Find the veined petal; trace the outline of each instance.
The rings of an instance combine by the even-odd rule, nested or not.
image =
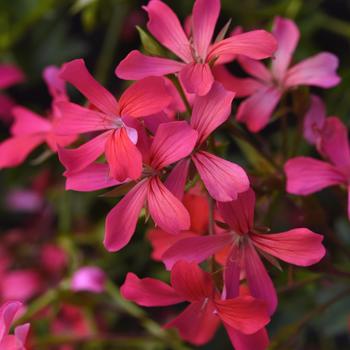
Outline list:
[[[66,190],[71,190],[83,192],[87,192],[94,191],[118,185],[122,183],[113,178],[109,177],[109,166],[106,164],[97,163],[93,163],[88,166],[79,172],[67,172],[64,174],[66,178]]]
[[[271,83],[273,78],[270,71],[268,70],[264,64],[258,61],[242,55],[239,55],[237,59],[237,60],[243,69],[250,75],[256,78],[262,82],[263,83]]]
[[[62,67],[60,77],[74,86],[96,107],[101,111],[107,114],[112,115],[118,114],[119,109],[118,104],[116,100],[111,93],[96,81],[88,71],[86,67],[83,59],[76,59],[64,64]]]
[[[268,123],[273,111],[277,105],[281,97],[282,93],[273,86],[265,86],[253,94],[241,103],[238,109],[236,117],[237,121],[245,123],[250,132],[258,132],[265,127]]]
[[[180,295],[186,300],[190,302],[200,301],[206,298],[214,298],[214,287],[212,279],[209,273],[204,271],[194,262],[178,261],[174,266],[171,271],[171,284],[175,291]]]
[[[232,201],[226,202],[218,202],[217,204],[219,212],[226,223],[236,232],[241,234],[245,234],[250,231],[254,224],[255,195],[254,191],[250,188],[246,191],[238,194],[237,199]]]
[[[14,136],[31,135],[37,133],[45,133],[51,131],[52,127],[50,122],[39,115],[35,113],[24,107],[17,106],[12,109],[11,113],[13,114],[14,118],[14,122],[11,128],[11,132]]]
[[[175,243],[168,249],[164,253],[161,258],[165,265],[168,270],[172,268],[177,261],[183,261],[199,263],[203,262],[205,259],[219,251],[232,242],[233,238],[231,234],[217,234],[219,235],[205,236],[191,237],[179,240]]]
[[[149,188],[147,198],[148,208],[155,224],[167,232],[174,234],[178,233],[180,231],[189,229],[190,225],[190,218],[186,209],[183,205],[162,183],[158,177],[154,177],[149,182]]]
[[[58,148],[58,155],[61,162],[65,167],[67,171],[72,172],[77,172],[83,169],[96,160],[100,155],[104,153],[106,145],[107,139],[111,136],[112,131],[107,131],[94,138],[75,149]]]
[[[177,198],[181,201],[182,201],[184,193],[186,181],[187,179],[190,161],[189,159],[184,159],[180,161],[179,161],[171,171],[167,178],[165,182],[165,185],[170,192]]]
[[[231,250],[225,262],[224,278],[225,294],[225,299],[232,299],[238,297],[239,295],[240,275],[243,268],[242,263],[241,251],[236,245],[232,245]]]
[[[251,58],[256,59],[262,59],[266,58],[271,57],[276,50],[277,46],[276,40],[273,35],[263,30],[255,30],[248,32],[244,33],[235,35],[225,39],[213,45],[209,51],[208,60],[209,61],[224,54],[237,54],[244,55]]]
[[[177,161],[187,156],[192,152],[198,137],[198,133],[194,130],[184,121],[175,121],[159,125],[151,146],[151,166],[156,169],[160,169]]]
[[[219,325],[220,320],[214,313],[215,310],[212,301],[207,302],[203,300],[203,301],[194,302],[187,306],[185,310],[179,314],[176,318],[169,322],[163,327],[168,328],[176,328],[179,332],[181,338],[195,345],[203,345],[210,341],[214,335]]]
[[[271,67],[274,77],[281,81],[284,79],[287,70],[290,64],[293,54],[298,43],[300,34],[297,26],[292,20],[280,17],[275,17],[274,23],[272,32],[276,39],[277,39],[278,45],[277,51],[275,53],[275,57],[272,61],[272,65]]]
[[[106,224],[104,241],[104,245],[108,251],[113,252],[120,250],[126,245],[127,245],[134,233],[140,212],[146,199],[148,188],[148,180],[143,180],[133,187],[130,191],[108,214],[106,220]]]
[[[292,87],[302,85],[309,85],[316,86],[324,88],[328,88],[332,87],[336,85],[340,82],[340,77],[336,74],[336,70],[338,67],[338,58],[334,55],[330,53],[326,52],[321,53],[304,60],[290,68],[287,73],[285,83],[286,87]]]
[[[0,143],[0,168],[7,168],[14,167],[22,163],[26,158],[33,150],[35,148],[44,141],[46,135],[35,134],[33,135],[27,135],[15,137],[10,138]]]
[[[208,63],[197,63],[193,62],[188,64],[180,71],[179,76],[182,83],[188,93],[193,93],[197,95],[202,96],[206,95],[210,89],[214,81],[214,78],[212,74],[211,69]]]
[[[165,283],[161,281],[151,278],[147,278],[139,279],[136,275],[132,273],[128,273],[124,282],[120,289],[121,294],[125,299],[133,301],[139,305],[148,307],[157,306],[166,306],[176,304],[184,301],[184,299],[180,296],[177,293],[172,287]]]
[[[251,334],[245,334],[238,331],[224,324],[226,330],[232,344],[235,350],[267,350],[269,343],[269,339],[268,334],[265,327],[261,329],[255,333]]]
[[[149,20],[147,24],[147,28],[156,39],[185,62],[190,62],[192,59],[190,44],[186,35],[175,13],[164,3],[158,0],[152,0],[143,8],[148,12]]]
[[[172,98],[165,85],[165,80],[160,77],[149,77],[132,84],[129,88],[124,91],[119,101],[121,116],[142,117],[160,112],[166,108],[171,102]]]
[[[174,60],[165,58],[147,56],[143,54],[137,50],[133,50],[122,60],[116,68],[115,71],[116,76],[122,79],[131,80],[138,80],[152,76],[164,76],[170,74],[175,73],[181,70],[185,65],[184,63],[178,62]]]
[[[110,134],[105,145],[105,153],[110,169],[110,177],[114,178],[119,181],[124,181],[128,178],[134,180],[138,179],[141,175],[142,169],[142,156],[140,152],[130,139],[127,132],[126,128],[123,127],[116,130]]]
[[[199,58],[205,59],[207,55],[208,48],[211,42],[217,20],[218,20],[220,9],[220,0],[196,0],[193,7],[192,16],[192,25],[193,43],[197,54]]]
[[[54,128],[55,132],[59,135],[67,135],[84,133],[109,129],[116,127],[117,118],[113,119],[112,117],[98,111],[86,108],[70,102],[58,102],[56,105],[59,110],[61,114],[61,117],[56,119],[54,124]]]
[[[276,309],[277,305],[277,294],[270,277],[267,272],[252,243],[248,240],[243,246],[243,255],[244,267],[249,288],[251,295],[256,298],[260,300],[265,302],[270,315],[274,313]],[[265,325],[265,324],[251,332],[252,334]]]
[[[231,104],[235,94],[231,92],[226,91],[222,85],[218,83],[214,83],[211,89],[206,96],[199,96],[195,97],[190,124],[199,134],[198,144],[203,143],[208,136],[219,126],[225,122],[229,116],[231,111]]]
[[[215,300],[215,305],[221,320],[229,326],[245,334],[253,334],[265,326],[270,320],[266,308],[266,304],[261,300],[257,300],[250,296],[243,296],[232,299],[222,300]]]
[[[311,158],[312,157],[296,157],[287,161],[284,168],[287,178],[287,192],[294,194],[307,195],[318,191],[330,186],[343,183],[347,181],[344,175],[336,169],[337,168],[326,162]]]
[[[249,180],[244,170],[238,165],[206,152],[202,151],[201,152],[197,152],[191,157],[197,169],[202,180],[211,196],[218,201],[224,202],[233,200],[237,198],[237,194],[243,192],[249,188]]]
[[[318,262],[322,259],[325,254],[325,249],[322,244],[323,236],[315,233],[305,228],[297,228],[285,232],[273,234],[252,234],[251,238],[255,246],[263,251],[284,261],[300,266],[309,266]]]

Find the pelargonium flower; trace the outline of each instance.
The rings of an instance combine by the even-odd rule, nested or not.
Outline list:
[[[0,90],[5,89],[19,83],[23,82],[24,78],[23,72],[17,67],[13,65],[7,64],[2,64],[0,67]],[[0,117],[3,121],[7,122],[11,120],[11,109],[15,106],[15,102],[9,97],[3,94],[0,94]]]
[[[270,314],[275,311],[277,304],[277,296],[272,282],[257,252],[262,250],[263,256],[271,256],[299,266],[309,266],[318,262],[325,255],[325,250],[322,244],[323,237],[305,228],[297,228],[285,232],[272,234],[263,234],[254,229],[254,218],[255,196],[253,189],[239,194],[237,200],[229,202],[218,202],[218,210],[223,220],[229,227],[225,232],[210,236],[202,236],[187,238],[177,242],[163,254],[162,259],[169,270],[178,260],[194,261],[198,263],[229,246],[229,250],[225,264],[225,277],[228,292],[237,296],[241,272],[244,271],[249,288],[253,297],[266,301]],[[273,257],[268,260],[273,261]]]
[[[56,132],[62,135],[78,134],[96,131],[104,131],[100,134],[76,149],[60,149],[59,154],[60,160],[69,172],[78,172],[92,163],[101,155],[105,154],[110,170],[110,176],[121,182],[129,178],[134,180],[140,177],[142,169],[142,156],[137,147],[138,133],[134,126],[132,119],[144,117],[161,111],[170,104],[172,98],[168,93],[163,79],[158,77],[151,77],[135,83],[125,90],[118,103],[111,93],[104,88],[90,75],[82,59],[78,59],[64,64],[60,77],[75,86],[93,105],[93,109],[86,108],[70,102],[63,102],[58,105],[63,117],[56,124]]]
[[[76,135],[64,136],[60,136],[55,133],[53,125],[60,117],[60,115],[55,104],[64,100],[68,100],[65,89],[65,83],[58,77],[59,73],[59,68],[52,66],[48,66],[43,73],[43,77],[47,85],[52,98],[52,107],[47,119],[23,107],[19,106],[14,107],[12,111],[15,120],[11,128],[11,137],[4,141],[0,145],[0,168],[14,167],[22,163],[26,158],[36,147],[45,142],[53,152],[57,151],[58,146],[67,146],[76,139]]]
[[[278,44],[278,48],[274,55],[270,71],[260,62],[241,56],[237,58],[240,64],[245,71],[255,78],[254,80],[250,79],[240,79],[222,71],[225,68],[219,68],[216,77],[226,88],[239,93],[240,96],[245,95],[249,97],[241,103],[238,109],[236,118],[239,122],[245,123],[248,129],[253,132],[257,132],[264,128],[268,123],[275,108],[286,91],[302,85],[329,88],[338,84],[340,79],[336,72],[338,65],[338,60],[336,56],[327,52],[323,52],[302,61],[291,67],[290,68],[291,60],[299,39],[299,31],[293,20],[275,17],[272,34],[276,37]]]
[[[156,224],[162,229],[170,233],[175,234],[190,227],[190,218],[186,209],[178,198],[162,183],[161,178],[166,167],[179,161],[186,157],[192,152],[199,134],[184,121],[175,121],[167,123],[160,124],[152,141],[142,177],[137,183],[109,213],[106,219],[106,230],[104,244],[108,251],[117,251],[124,247],[129,241],[134,233],[137,221],[141,210],[146,203],[151,216]],[[93,164],[80,172],[67,174],[67,188],[80,191],[89,191],[109,187],[120,184],[117,180],[109,177],[108,167],[104,164]]]
[[[151,278],[139,279],[134,273],[128,273],[125,281],[121,288],[121,293],[124,298],[133,301],[142,306],[152,307],[157,306],[166,306],[186,302],[191,303],[176,318],[166,324],[166,328],[176,327],[182,338],[196,345],[201,345],[210,341],[217,329],[221,320],[227,330],[238,330],[246,334],[253,334],[265,326],[269,321],[265,303],[249,296],[242,296],[230,299],[222,299],[219,292],[215,286],[210,274],[202,270],[194,263],[179,261],[174,266],[171,272],[171,286],[161,281]]]
[[[179,77],[187,92],[205,96],[215,81],[210,68],[223,56],[238,54],[245,55],[254,59],[263,59],[271,56],[276,49],[276,41],[271,34],[263,30],[257,30],[241,34],[212,43],[213,34],[220,11],[220,0],[196,0],[193,7],[191,22],[192,26],[191,37],[187,36],[176,15],[166,4],[159,0],[152,0],[143,8],[147,11],[149,18],[147,27],[151,34],[164,46],[176,55],[181,61],[158,57],[146,56],[136,50],[132,51],[116,68],[116,75],[122,79],[137,80],[150,76],[161,76],[173,73],[179,73]]]
[[[287,179],[287,192],[298,195],[308,195],[319,191],[330,186],[337,185],[341,185],[346,187],[350,199],[350,147],[348,137],[348,131],[346,127],[338,117],[328,117],[323,122],[318,142],[318,150],[325,160],[320,160],[310,157],[301,156],[292,158],[287,161],[284,167]],[[348,216],[350,220],[350,201],[348,201]]]
[[[16,327],[14,331],[14,335],[9,334],[11,326],[23,306],[21,302],[15,301],[8,301],[1,305],[0,310],[0,349],[7,350],[26,350],[26,343],[28,334],[30,327],[29,323],[24,324]]]

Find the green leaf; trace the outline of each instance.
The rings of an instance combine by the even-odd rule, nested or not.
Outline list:
[[[143,47],[145,51],[151,55],[160,56],[166,56],[166,54],[162,46],[147,32],[137,25],[136,28],[138,30],[141,42]]]

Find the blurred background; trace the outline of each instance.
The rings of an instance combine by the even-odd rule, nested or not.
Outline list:
[[[119,299],[116,287],[122,283],[128,270],[141,276],[168,278],[161,264],[150,260],[151,246],[144,237],[145,225],[142,219],[131,245],[117,254],[108,254],[102,245],[105,216],[118,199],[100,196],[99,193],[77,193],[64,190],[63,169],[55,155],[49,156],[43,146],[38,149],[19,168],[0,170],[0,302],[17,294],[30,306],[33,349],[191,349],[182,344],[172,332],[172,342],[164,341],[160,332],[150,319],[160,324],[178,310],[148,309],[146,314]],[[141,7],[148,1],[119,0],[0,0],[0,63],[10,63],[22,68],[26,80],[1,92],[12,98],[16,103],[44,115],[50,107],[51,99],[42,78],[42,70],[49,65],[59,65],[75,58],[84,58],[90,71],[105,87],[118,94],[127,84],[114,76],[114,69],[130,50],[141,46],[136,26],[145,27],[147,17]],[[278,310],[269,327],[271,338],[271,349],[334,350],[350,349],[350,297],[337,294],[350,284],[350,226],[343,208],[345,193],[336,190],[300,200],[290,200],[280,191],[269,191],[267,186],[259,201],[261,223],[271,227],[274,232],[303,224],[320,233],[325,233],[328,253],[323,262],[312,269],[284,268],[282,273],[272,267],[271,272],[279,293],[280,301]],[[232,17],[231,30],[238,24],[246,29],[263,28],[270,29],[275,15],[293,18],[301,30],[301,39],[294,58],[298,61],[321,51],[330,51],[339,57],[342,82],[338,87],[325,91],[314,90],[326,100],[327,115],[338,115],[349,126],[350,106],[350,0],[246,0],[242,1],[222,0],[222,10],[217,31]],[[101,294],[73,293],[66,290],[65,285],[74,271],[83,265],[97,265],[107,273],[107,291]],[[191,12],[193,2],[186,0],[167,1],[182,20]],[[230,349],[229,340],[222,329],[212,342],[201,349]],[[254,165],[245,163],[236,145],[228,145],[227,157],[241,160],[249,169]],[[0,120],[0,141],[8,137],[10,120]],[[73,89],[68,91],[76,102],[81,98]],[[28,281],[28,285],[17,275],[23,270]],[[272,131],[268,129],[263,136],[267,136]]]

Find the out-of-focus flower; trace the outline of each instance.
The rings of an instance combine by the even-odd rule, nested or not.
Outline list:
[[[80,268],[73,274],[71,282],[71,289],[75,291],[87,291],[95,293],[99,293],[103,292],[105,287],[106,277],[104,272],[101,268],[94,266],[85,266]]]
[[[263,234],[254,229],[254,219],[255,197],[253,189],[239,194],[237,200],[229,202],[218,202],[218,210],[223,220],[229,227],[225,232],[211,236],[202,236],[187,238],[177,242],[163,254],[162,259],[169,269],[179,260],[193,261],[199,263],[228,246],[230,247],[225,264],[225,279],[228,292],[238,296],[239,285],[241,272],[244,272],[251,294],[256,298],[266,301],[270,314],[274,312],[277,306],[277,295],[272,282],[257,252],[262,252],[263,256],[271,257],[270,261],[276,264],[274,257],[299,266],[309,266],[318,262],[325,255],[325,250],[322,244],[323,237],[305,228],[299,228],[280,233],[270,234]]]
[[[0,168],[14,167],[22,163],[26,158],[36,147],[45,142],[53,152],[56,152],[58,146],[65,146],[73,142],[77,136],[58,136],[54,131],[53,124],[60,116],[55,105],[58,101],[68,100],[65,90],[64,82],[58,76],[59,72],[59,68],[51,66],[45,69],[43,75],[49,90],[52,96],[52,108],[47,119],[23,107],[18,106],[14,107],[12,111],[15,120],[11,128],[11,137],[0,144]]]
[[[0,89],[2,90],[24,81],[24,75],[22,71],[17,67],[12,65],[6,64],[2,64],[0,67]],[[0,94],[0,119],[7,123],[11,121],[11,109],[14,107],[15,103],[11,98],[3,94]]]
[[[200,269],[197,264],[179,261],[174,266],[171,272],[171,286],[160,281],[150,278],[139,279],[135,274],[129,272],[121,289],[123,297],[140,305],[149,307],[174,305],[186,301],[190,303],[182,313],[165,325],[166,328],[173,327],[177,328],[181,336],[185,340],[197,345],[205,344],[212,338],[219,325],[220,321],[224,323],[226,329],[234,329],[247,334],[253,334],[265,326],[269,321],[265,303],[249,296],[244,296],[223,300],[215,286],[210,274]]]
[[[9,334],[11,326],[22,307],[22,303],[17,301],[8,301],[1,305],[0,310],[0,350],[26,350],[26,343],[30,327],[29,323],[24,324],[16,327],[13,336]]]
[[[243,56],[237,58],[240,64],[245,71],[256,79],[239,79],[229,74],[224,67],[218,68],[216,75],[217,78],[226,88],[236,92],[238,96],[250,96],[241,103],[238,109],[236,118],[239,122],[245,123],[250,131],[257,132],[264,128],[268,123],[273,112],[278,103],[285,92],[293,88],[304,85],[326,88],[332,87],[338,84],[340,79],[336,72],[338,65],[338,60],[336,56],[327,52],[323,52],[302,61],[295,65],[290,67],[291,60],[299,39],[299,31],[296,25],[292,20],[276,17],[272,31],[278,42],[278,48],[272,61],[271,71],[269,70],[261,63]]]
[[[182,62],[160,57],[146,56],[136,50],[132,51],[116,68],[116,75],[123,79],[137,80],[150,76],[161,76],[177,72],[187,92],[199,95],[206,95],[215,81],[210,67],[223,57],[231,57],[235,54],[245,55],[254,59],[263,59],[271,56],[276,49],[276,41],[271,34],[263,30],[257,30],[237,35],[212,43],[212,38],[220,10],[220,0],[196,0],[193,9],[191,21],[192,25],[192,35],[188,37],[182,27],[176,15],[166,4],[159,0],[152,0],[143,8],[147,11],[149,18],[147,27],[151,34],[164,46],[176,55]]]

